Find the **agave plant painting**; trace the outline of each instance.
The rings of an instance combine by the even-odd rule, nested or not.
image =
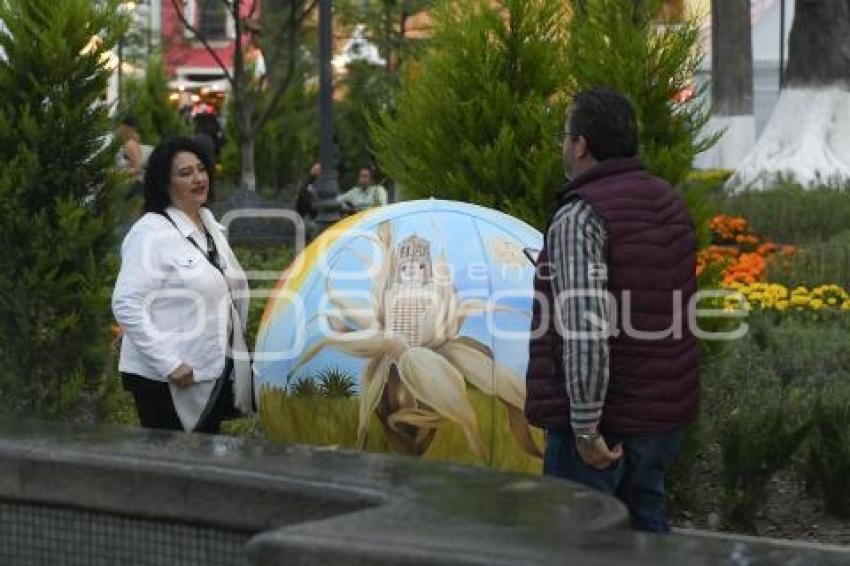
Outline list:
[[[355,446],[366,447],[370,419],[377,416],[394,449],[418,456],[426,452],[436,433],[449,422],[461,429],[470,450],[485,461],[489,442],[481,433],[469,393],[472,388],[500,404],[507,413],[510,433],[519,448],[532,456],[540,455],[523,414],[533,265],[524,252],[541,246],[540,234],[511,216],[472,205],[434,200],[404,203],[367,212],[346,220],[318,238],[282,278],[276,296],[269,301],[258,339],[255,368],[259,381],[265,386],[280,387],[319,375],[319,369],[332,365],[358,377],[356,392],[359,407]]]

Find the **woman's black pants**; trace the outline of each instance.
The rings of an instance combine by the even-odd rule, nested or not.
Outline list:
[[[168,383],[152,380],[135,374],[121,373],[124,389],[133,395],[140,423],[143,428],[173,430],[184,431],[176,411],[171,395]],[[193,431],[202,433],[219,434],[222,421],[234,417],[234,410],[233,383],[231,379],[226,379],[217,398],[214,406],[205,419]]]

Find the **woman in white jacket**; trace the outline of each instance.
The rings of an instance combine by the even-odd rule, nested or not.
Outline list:
[[[222,420],[251,410],[253,393],[250,361],[244,338],[249,296],[247,280],[219,225],[206,206],[212,197],[212,165],[202,147],[188,138],[172,138],[159,145],[149,158],[144,181],[145,214],[133,226],[123,242],[121,268],[112,298],[113,314],[124,331],[119,364],[125,389],[132,392],[142,427],[217,433]]]

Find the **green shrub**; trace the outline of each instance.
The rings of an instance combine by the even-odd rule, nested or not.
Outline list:
[[[5,0],[0,3],[0,19],[7,29],[0,32],[0,45],[7,55],[0,63],[0,279],[0,403],[3,413],[87,419],[98,418],[103,401],[116,389],[103,383],[115,378],[112,372],[110,294],[117,268],[114,205],[117,178],[112,171],[116,147],[103,144],[111,128],[101,97],[107,88],[110,75],[102,57],[112,48],[125,22],[115,17],[116,1],[92,2],[88,0]],[[96,33],[104,42],[94,50],[89,43]]]
[[[719,466],[726,518],[731,526],[753,531],[753,518],[763,501],[766,484],[777,471],[787,469],[806,452],[800,448],[817,426],[819,414],[817,398],[835,399],[836,406],[842,406],[842,398],[830,392],[842,390],[850,380],[850,331],[845,317],[829,320],[791,315],[777,316],[772,313],[752,313],[749,318],[750,332],[743,338],[728,344],[723,355],[710,360],[702,372],[703,396],[702,415],[705,422],[707,444],[716,443],[720,449],[720,462],[708,464]],[[820,417],[827,421],[835,421],[832,415]],[[811,479],[809,484],[820,487],[820,482]],[[838,465],[841,455],[829,464]],[[826,487],[834,494],[836,487]],[[714,491],[701,485],[702,490]],[[816,477],[809,470],[807,476]]]
[[[719,440],[722,448],[723,476],[726,518],[734,525],[753,531],[753,521],[757,507],[762,502],[767,484],[775,473],[789,466],[793,456],[809,433],[810,425],[804,414],[796,414],[795,408],[789,407],[779,401],[766,399],[762,396],[756,396],[745,400],[738,409],[730,414],[721,429]]]
[[[827,395],[815,408],[813,416],[814,432],[809,448],[806,474],[812,487],[821,493],[825,508],[830,512],[842,518],[850,518],[850,441],[850,387],[846,383],[840,391],[834,391]]]
[[[305,376],[295,378],[288,386],[287,391],[288,396],[295,398],[310,397],[315,397],[320,395],[320,388],[312,378]]]
[[[371,126],[375,152],[382,170],[404,187],[406,197],[419,198],[436,197],[475,203],[511,213],[541,228],[550,214],[554,195],[563,183],[562,157],[557,135],[563,129],[565,102],[565,6],[560,0],[506,0],[497,4],[484,0],[464,0],[460,2],[442,1],[434,11],[434,34],[428,51],[417,61],[406,65],[395,111],[382,113]]]
[[[701,91],[684,103],[676,103],[673,98],[684,89],[690,86],[702,60],[700,49],[700,24],[696,19],[659,27],[659,16],[664,3],[660,0],[585,0],[573,2],[575,6],[569,28],[569,40],[566,55],[569,67],[570,93],[601,86],[612,87],[627,95],[635,106],[639,126],[641,158],[648,169],[676,186],[682,185],[690,173],[694,157],[716,143],[717,136],[702,139],[701,132],[709,117]]]
[[[354,376],[338,368],[326,368],[318,373],[317,378],[319,385],[319,389],[322,395],[328,397],[341,397],[348,398],[353,396],[356,384],[356,380]]]
[[[284,93],[274,113],[255,138],[255,166],[257,178],[257,191],[263,197],[281,202],[294,203],[297,190],[308,177],[311,165],[318,160],[317,115],[317,93],[306,91],[302,81],[296,80]],[[241,168],[241,158],[235,119],[229,119],[225,127],[226,140],[220,159],[222,180],[229,185],[238,185]],[[226,103],[228,116],[236,116],[233,101],[230,96]],[[266,103],[261,101],[254,105],[258,109],[266,107]],[[265,98],[270,93],[261,93]]]
[[[787,182],[765,191],[750,191],[732,195],[718,195],[715,206],[727,213],[746,217],[755,233],[768,237],[779,243],[806,245],[815,242],[825,242],[847,230],[850,224],[850,186],[826,186],[813,189],[804,189],[798,185]]]
[[[385,68],[372,66],[363,61],[349,65],[343,86],[345,90],[345,97],[335,105],[335,127],[341,148],[342,172],[339,182],[341,190],[346,190],[356,183],[359,169],[376,161],[373,152],[369,119],[375,117],[381,112],[393,108],[395,96],[400,87],[400,77],[398,73],[389,71]]]
[[[252,349],[255,345],[261,319],[269,299],[266,295],[272,290],[293,258],[293,250],[290,246],[268,245],[256,245],[250,246],[244,245],[234,247],[234,252],[245,272],[264,272],[269,278],[253,278],[249,281],[252,292],[252,296],[250,301],[245,339],[248,347]]]
[[[837,284],[850,289],[850,229],[834,235],[824,242],[812,242],[799,247],[796,253],[790,257],[783,257],[780,261],[769,261],[766,279],[771,282],[783,284],[792,288],[801,285],[809,287],[814,287],[825,284]]]
[[[155,145],[164,137],[179,135],[190,135],[193,129],[181,118],[176,108],[169,100],[170,92],[166,70],[161,53],[156,53],[148,59],[143,78],[125,77],[122,89],[122,112],[131,115],[138,121],[140,138],[144,144]]]
[[[694,221],[697,233],[698,248],[703,249],[712,243],[712,233],[709,227],[709,221],[721,212],[715,195],[722,190],[723,183],[733,172],[726,170],[709,170],[703,171],[693,170],[681,186],[685,198]],[[718,284],[722,277],[718,276],[717,280]]]

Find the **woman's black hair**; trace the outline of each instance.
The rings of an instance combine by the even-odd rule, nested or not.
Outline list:
[[[165,209],[172,204],[169,192],[172,166],[175,156],[181,152],[193,153],[204,165],[207,171],[209,179],[209,188],[207,200],[207,204],[213,201],[214,193],[214,164],[202,145],[189,138],[183,137],[170,137],[161,142],[153,151],[147,161],[144,179],[144,206],[145,212],[164,213]]]

